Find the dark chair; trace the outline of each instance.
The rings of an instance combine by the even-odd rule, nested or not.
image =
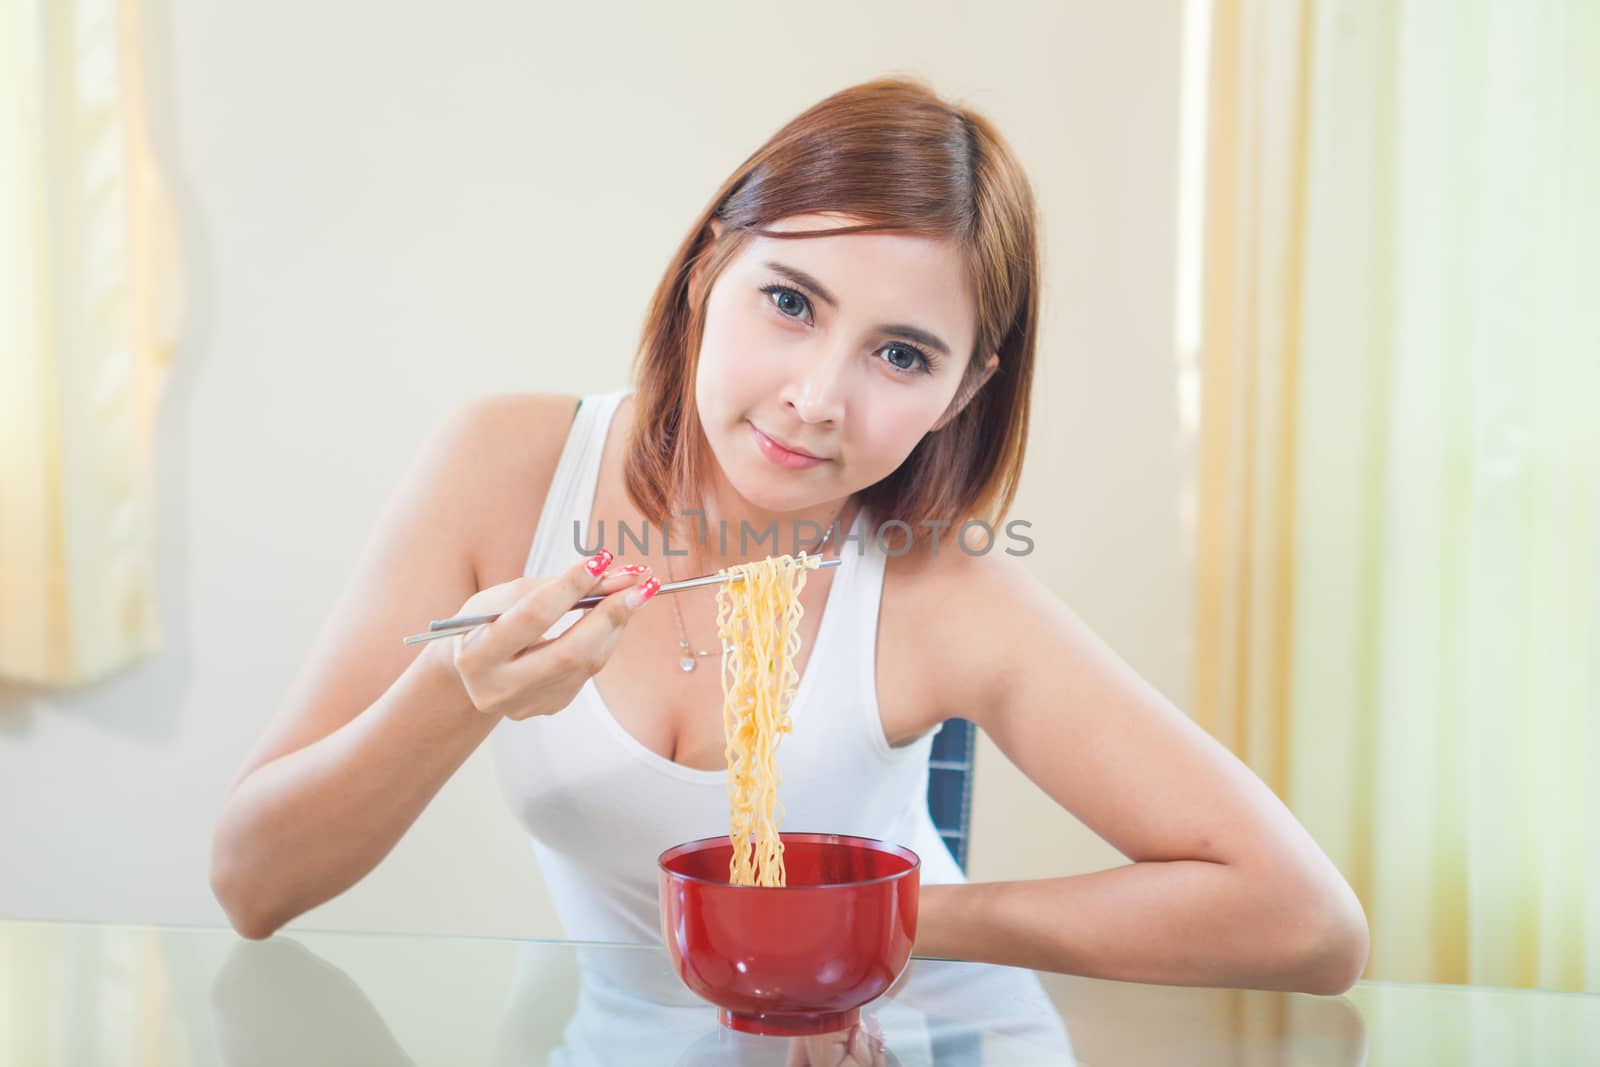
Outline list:
[[[935,825],[962,871],[966,871],[970,836],[971,798],[975,749],[976,725],[967,719],[955,718],[946,721],[934,737],[929,764],[928,805]]]

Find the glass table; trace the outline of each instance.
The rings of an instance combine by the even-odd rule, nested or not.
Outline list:
[[[717,1024],[715,1010],[682,987],[661,947],[287,930],[264,942],[247,942],[225,928],[0,921],[0,1065],[370,1064],[769,1064],[998,1065],[1057,1064],[1600,1064],[1600,996],[1363,981],[1344,997],[1150,986],[1094,980],[972,963],[915,959],[896,989],[863,1009],[861,1025],[848,1033],[801,1039],[740,1035]]]

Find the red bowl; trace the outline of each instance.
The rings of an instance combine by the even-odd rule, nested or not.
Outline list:
[[[728,882],[732,846],[727,836],[687,842],[665,851],[659,859],[662,934],[677,973],[691,990],[718,1007],[720,1022],[731,1029],[759,1034],[804,1035],[836,1032],[857,1024],[860,1007],[887,991],[907,965],[917,928],[920,859],[908,848],[866,838],[816,833],[783,833],[786,887],[735,886]]]

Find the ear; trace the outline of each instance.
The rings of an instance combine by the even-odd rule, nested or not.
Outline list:
[[[688,291],[692,300],[698,300],[699,287],[704,267],[704,259],[691,270]],[[721,239],[726,227],[720,219],[712,217],[709,223],[709,227],[712,233],[712,244]]]
[[[934,425],[929,432],[934,432],[943,428],[958,416],[986,382],[991,378],[998,368],[998,354],[991,354],[982,372],[977,380],[954,398],[947,410]]]

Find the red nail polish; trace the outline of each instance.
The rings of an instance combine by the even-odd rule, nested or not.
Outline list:
[[[614,558],[613,554],[607,550],[602,549],[586,563],[586,568],[592,576],[598,576],[609,567]]]
[[[661,586],[660,580],[652,576],[644,581],[639,587],[642,593],[641,599],[640,603],[646,602],[658,592]]]
[[[635,575],[645,573],[651,569],[649,565],[641,564],[633,564],[621,568],[621,572],[626,574]]]

